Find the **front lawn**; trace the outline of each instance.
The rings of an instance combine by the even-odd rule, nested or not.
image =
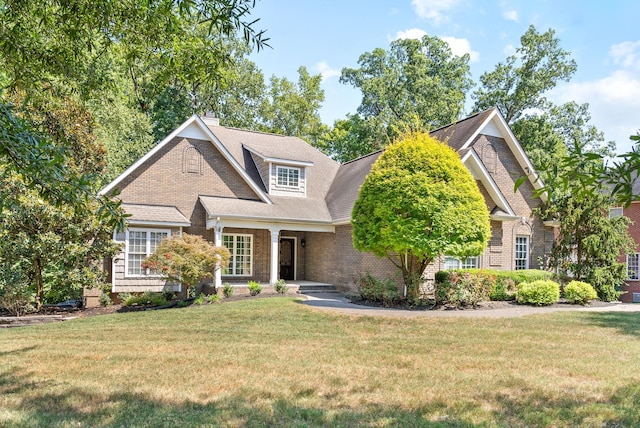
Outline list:
[[[505,319],[427,318],[398,319],[338,315],[314,310],[287,296],[178,309],[108,315],[31,327],[0,330],[0,426],[16,427],[119,426],[373,426],[377,427],[398,426],[640,426],[640,313],[562,313]]]

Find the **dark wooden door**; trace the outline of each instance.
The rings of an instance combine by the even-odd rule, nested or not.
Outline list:
[[[295,280],[295,240],[291,238],[282,238],[280,241],[280,273],[279,278],[286,280]]]

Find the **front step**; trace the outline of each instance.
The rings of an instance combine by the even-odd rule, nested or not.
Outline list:
[[[304,294],[309,294],[330,293],[337,294],[338,292],[337,288],[333,285],[329,284],[307,284],[305,285],[299,285],[299,293]]]

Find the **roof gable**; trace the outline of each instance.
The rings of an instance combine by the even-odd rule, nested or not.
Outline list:
[[[211,142],[262,201],[268,204],[272,203],[259,184],[255,182],[247,172],[227,149],[197,115],[193,115],[179,127],[171,133],[142,157],[116,178],[99,192],[101,194],[106,194],[112,191],[115,187],[173,140],[176,137],[181,137],[199,139]]]

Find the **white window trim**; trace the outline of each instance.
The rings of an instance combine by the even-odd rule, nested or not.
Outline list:
[[[125,233],[125,251],[124,268],[125,278],[159,278],[163,276],[160,274],[131,274],[128,272],[129,250],[129,231],[140,232],[147,232],[146,244],[146,248],[147,256],[151,255],[150,251],[150,247],[149,232],[167,233],[167,239],[171,237],[171,229],[141,228],[128,228]],[[147,272],[149,271],[147,268]]]
[[[626,268],[627,276],[626,280],[629,281],[640,281],[640,254],[638,253],[634,253],[630,254],[626,254]],[[629,258],[633,255],[636,259],[636,278],[631,278],[629,275]]]
[[[445,259],[443,259],[443,269],[451,270],[454,269],[476,269],[480,267],[480,258],[479,256],[475,256],[465,257],[461,258],[452,256],[445,256]],[[447,269],[446,266],[446,258],[454,259],[457,261],[457,265],[455,268],[451,268]],[[463,267],[463,261],[467,260],[467,261],[471,259],[475,259],[475,267]]]
[[[514,244],[514,270],[518,269],[517,268],[517,260],[525,260],[525,266],[523,269],[530,269],[530,235],[517,235]],[[518,248],[517,250],[518,242],[518,238],[526,238],[526,248],[525,259],[517,259]]]
[[[621,217],[625,214],[624,213],[623,207],[611,207],[609,210],[609,219],[620,217]],[[615,215],[614,213],[615,211]]]
[[[227,277],[253,277],[254,253],[253,249],[254,241],[254,235],[252,234],[227,233],[223,233],[222,236],[223,244],[224,242],[224,236],[233,236],[235,242],[235,237],[249,237],[250,239],[249,254],[250,258],[249,269],[249,273],[244,274],[240,274],[222,273],[222,276]],[[231,266],[234,261],[234,254],[232,253],[229,263],[229,268],[232,272],[236,270]]]
[[[275,187],[283,189],[291,189],[300,190],[301,186],[302,176],[302,169],[296,167],[276,165],[275,180]],[[296,170],[298,173],[298,186],[288,185],[283,185],[278,183],[279,171],[281,170],[287,170],[287,182],[288,180],[288,170]]]

